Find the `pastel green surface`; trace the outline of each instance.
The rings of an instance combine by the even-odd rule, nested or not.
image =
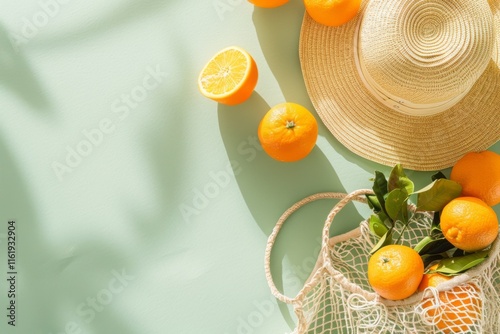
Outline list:
[[[0,16],[0,278],[0,332],[30,334],[87,333],[153,334],[176,333],[290,333],[295,325],[292,311],[272,297],[264,276],[264,248],[276,221],[286,208],[309,194],[326,191],[346,192],[369,187],[373,170],[388,172],[391,168],[372,163],[349,152],[320,124],[318,143],[306,160],[288,164],[272,160],[258,147],[257,124],[271,106],[286,101],[299,103],[314,112],[303,82],[298,56],[299,31],[304,11],[302,1],[294,0],[276,9],[260,9],[242,0],[142,0],[77,1],[73,0],[3,1]],[[297,292],[316,258],[322,224],[334,201],[320,201],[303,208],[288,221],[273,253],[273,270],[279,286],[290,296]],[[240,106],[228,107],[203,98],[197,89],[197,77],[202,67],[218,50],[230,45],[240,45],[253,55],[259,68],[259,81],[253,96]],[[7,221],[16,219],[16,327],[7,324]],[[350,207],[335,220],[332,234],[351,230],[369,213],[365,206]],[[431,173],[406,171],[419,187],[428,183]],[[500,152],[498,143],[491,149]]]

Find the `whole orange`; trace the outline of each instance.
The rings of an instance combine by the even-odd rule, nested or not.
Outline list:
[[[243,102],[249,98],[255,89],[258,79],[258,71],[256,63],[250,54],[245,50],[236,46],[232,46],[223,49],[216,53],[203,68],[198,78],[198,87],[200,91],[204,96],[223,104],[231,105],[235,105]]]
[[[430,287],[435,287],[439,284],[449,280],[453,277],[451,276],[443,275],[443,274],[435,272],[430,272],[432,273],[428,273],[424,274],[417,290],[421,292],[424,291],[427,287],[432,286]],[[437,263],[429,268],[429,272],[437,269],[438,265]]]
[[[272,8],[280,6],[285,4],[290,0],[248,0],[248,1],[256,6],[266,8]]]
[[[261,121],[258,128],[258,136],[263,149],[268,155],[277,160],[285,162],[291,162],[300,160],[307,156],[315,146],[318,134],[318,126],[315,117],[304,107],[298,104],[286,102],[276,105],[267,112]]]
[[[470,196],[479,198],[491,206],[500,203],[500,155],[491,151],[483,151],[481,152],[472,152],[468,153],[458,160],[452,168],[450,179],[459,183],[462,187],[462,196]]]
[[[481,317],[482,305],[479,288],[475,284],[471,283],[465,285],[457,286],[447,291],[443,291],[439,292],[439,302],[433,298],[427,298],[421,305],[424,312],[424,316],[437,326],[445,334],[466,332],[470,330],[470,326],[479,321]],[[425,274],[419,287],[419,291],[423,291],[429,287],[435,287],[442,282],[449,281],[452,277],[443,275],[438,273]],[[435,270],[439,265],[430,266],[430,270]]]
[[[368,280],[374,291],[384,298],[392,300],[399,300],[407,298],[416,292],[424,272],[424,264],[422,259],[418,253],[410,247],[402,245],[388,245],[380,249],[371,256],[368,263]]]
[[[361,0],[304,0],[304,4],[307,12],[311,17],[312,19],[321,24],[329,26],[339,26],[346,23],[356,16],[361,4]]]
[[[440,224],[444,237],[453,245],[458,248],[468,252],[473,252],[481,250],[489,246],[496,238],[498,234],[498,219],[494,210],[480,199],[473,197],[460,197],[452,200],[443,208],[440,218]]]

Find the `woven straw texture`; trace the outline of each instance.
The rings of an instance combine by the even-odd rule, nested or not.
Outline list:
[[[417,170],[437,170],[450,167],[467,152],[487,149],[500,139],[500,1],[436,0],[409,1],[391,0],[364,0],[356,18],[339,27],[328,27],[317,23],[306,13],[302,24],[299,51],[302,70],[308,93],[315,108],[325,125],[340,142],[353,152],[367,159],[387,165],[402,164],[405,168]]]
[[[419,104],[425,104],[443,102],[461,94],[469,89],[481,75],[490,61],[494,43],[494,34],[491,10],[485,1],[474,2],[458,0],[438,1],[414,1],[386,0],[384,1],[370,1],[365,9],[359,32],[359,51],[365,67],[365,76],[370,76],[374,82],[379,84],[379,89],[388,93]],[[461,14],[460,20],[452,16]],[[386,13],[395,13],[395,15],[383,15]],[[457,6],[461,7],[458,13]]]
[[[367,279],[367,265],[370,251],[377,241],[370,233],[366,221],[362,222],[358,228],[340,236],[329,238],[329,230],[336,214],[351,200],[365,202],[364,197],[371,190],[359,190],[350,194],[330,193],[321,193],[310,196],[296,203],[282,215],[268,240],[265,261],[266,277],[272,293],[281,301],[293,305],[298,321],[294,333],[322,334],[329,333],[393,333],[401,334],[432,333],[443,333],[434,325],[447,316],[438,310],[453,311],[456,317],[455,321],[447,323],[447,329],[456,332],[489,334],[500,333],[500,243],[497,238],[490,251],[490,256],[481,264],[446,282],[400,301],[391,301],[383,299],[372,290]],[[277,236],[286,219],[300,207],[315,200],[329,198],[341,199],[330,212],[325,222],[322,238],[322,249],[315,268],[299,293],[293,298],[284,296],[276,287],[272,277],[270,265],[270,255]],[[427,235],[432,221],[432,216],[428,213],[417,213],[402,237],[402,243],[413,247],[423,235]],[[464,305],[458,305],[454,296],[458,298]],[[455,300],[452,306],[448,300]]]

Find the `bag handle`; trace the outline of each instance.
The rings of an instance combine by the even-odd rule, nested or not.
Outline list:
[[[271,252],[277,237],[285,221],[298,209],[308,203],[321,199],[341,199],[331,210],[327,217],[323,231],[322,246],[320,256],[324,259],[328,257],[329,230],[334,217],[347,203],[353,200],[366,203],[365,194],[372,194],[374,191],[367,189],[361,189],[348,194],[344,193],[328,192],[313,194],[297,202],[285,211],[278,220],[271,234],[268,239],[265,252],[265,273],[267,282],[272,293],[276,298],[285,303],[290,304],[294,302],[297,297],[293,298],[287,297],[278,290],[275,284],[271,273],[270,262]],[[301,295],[302,291],[297,295]]]
[[[322,257],[325,265],[331,264],[330,265],[332,268],[329,253],[331,247],[330,238],[330,228],[334,218],[350,201],[356,201],[366,203],[366,199],[365,195],[370,195],[375,193],[370,189],[361,189],[352,192],[346,195],[342,200],[338,202],[330,212],[327,217],[323,230],[322,237],[322,248],[321,246]]]

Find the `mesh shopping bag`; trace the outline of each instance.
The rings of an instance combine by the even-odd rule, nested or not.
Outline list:
[[[500,333],[500,288],[499,247],[498,237],[491,246],[489,256],[480,264],[459,275],[434,287],[430,287],[403,300],[393,301],[382,298],[371,289],[366,274],[370,251],[379,239],[370,233],[367,221],[360,222],[359,227],[344,234],[330,238],[330,227],[337,213],[351,201],[366,203],[366,195],[374,192],[362,189],[349,194],[335,193],[321,193],[310,196],[296,203],[283,213],[269,237],[265,254],[265,273],[271,291],[276,298],[285,303],[292,305],[298,321],[294,333],[300,334],[347,333],[476,333],[493,334]],[[273,280],[270,263],[272,249],[278,234],[287,218],[300,207],[317,199],[336,199],[340,200],[328,214],[323,228],[321,249],[315,268],[296,296],[292,298],[284,295],[278,290]],[[413,247],[429,232],[433,218],[431,212],[415,212],[409,226],[402,232],[401,243]]]

